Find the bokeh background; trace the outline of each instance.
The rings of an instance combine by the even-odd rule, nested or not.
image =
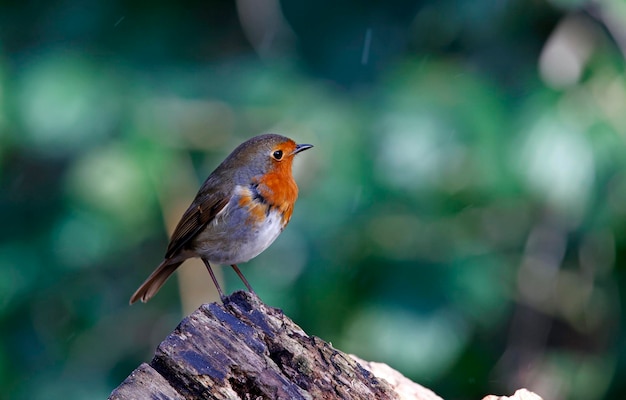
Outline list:
[[[170,231],[206,176],[238,143],[261,132],[278,132],[316,146],[296,159],[295,171],[301,194],[291,224],[269,250],[241,268],[267,304],[280,308],[309,332],[365,359],[384,362],[447,399],[475,399],[525,386],[549,399],[617,399],[626,397],[626,345],[623,330],[626,245],[626,3],[620,0],[376,1],[247,0],[231,1],[1,1],[0,10],[0,399],[104,399],[139,363],[150,360],[156,345],[191,311],[213,294],[208,274],[190,261],[149,304],[128,306],[128,297],[162,259]],[[229,291],[243,288],[235,275],[225,268],[222,276]]]

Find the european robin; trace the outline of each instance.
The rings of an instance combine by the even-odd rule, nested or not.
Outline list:
[[[292,163],[295,155],[314,146],[307,144],[297,144],[289,138],[274,134],[264,134],[250,139],[238,146],[208,177],[177,225],[171,238],[163,261],[131,297],[130,305],[138,300],[145,302],[152,298],[173,272],[188,258],[198,257],[202,259],[222,299],[224,294],[213,272],[211,264],[231,265],[250,292],[255,293],[237,266],[255,257],[271,245],[289,222],[299,191],[292,174]]]

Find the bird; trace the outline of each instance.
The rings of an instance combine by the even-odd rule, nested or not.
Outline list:
[[[255,293],[237,265],[246,262],[257,256],[272,244],[290,221],[298,194],[298,188],[292,173],[292,163],[297,154],[314,146],[310,144],[298,144],[293,140],[281,135],[269,133],[252,137],[238,146],[206,179],[191,204],[182,216],[171,237],[162,262],[149,276],[130,298],[130,305],[139,300],[145,303],[154,296],[175,270],[187,259],[197,257],[203,261],[223,302],[226,298],[212,270],[212,264],[230,265],[251,293]]]

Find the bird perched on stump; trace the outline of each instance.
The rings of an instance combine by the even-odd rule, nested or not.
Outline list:
[[[139,300],[145,302],[152,298],[173,272],[188,258],[198,257],[202,259],[222,299],[224,294],[213,272],[211,264],[231,265],[250,292],[254,292],[237,265],[255,257],[271,245],[289,222],[299,191],[292,174],[292,163],[296,154],[313,147],[309,144],[297,144],[289,138],[274,134],[264,134],[250,139],[240,145],[209,175],[176,227],[168,245],[164,260],[131,297],[130,304]]]

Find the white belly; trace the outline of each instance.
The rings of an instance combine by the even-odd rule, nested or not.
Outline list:
[[[257,256],[270,246],[276,239],[282,231],[282,218],[276,210],[272,210],[267,217],[265,223],[256,227],[256,234],[245,244],[240,247],[239,253],[237,258],[240,259],[236,262],[224,262],[221,264],[235,264],[248,261]]]
[[[240,214],[240,210],[225,210],[222,215],[218,215],[214,221],[202,232],[197,236],[194,252],[197,256],[202,257],[215,264],[229,265],[243,263],[257,256],[273,243],[283,229],[282,219],[277,210],[271,209],[263,223],[250,224],[245,215]]]

